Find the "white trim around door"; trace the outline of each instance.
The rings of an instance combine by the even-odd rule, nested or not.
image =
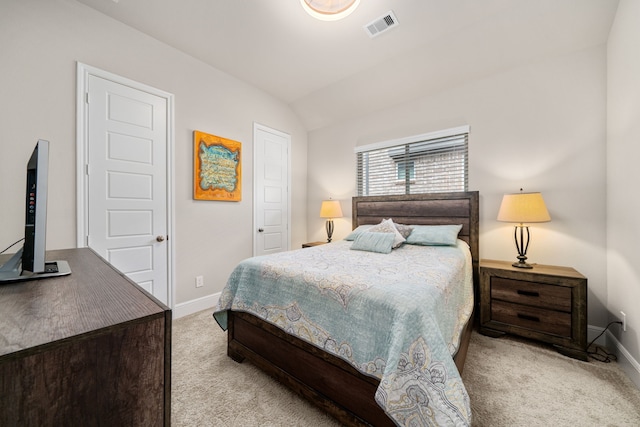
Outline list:
[[[175,130],[174,125],[174,95],[169,93],[111,73],[82,63],[77,62],[77,88],[76,99],[77,105],[76,128],[76,165],[77,195],[77,248],[88,247],[88,208],[89,204],[87,175],[88,171],[88,114],[87,99],[89,91],[89,80],[91,76],[97,77],[166,99],[167,111],[167,129],[166,176],[167,180],[166,197],[168,250],[167,269],[168,288],[166,305],[172,309],[175,298],[175,248],[173,231],[175,230],[174,181],[175,172],[174,155]]]

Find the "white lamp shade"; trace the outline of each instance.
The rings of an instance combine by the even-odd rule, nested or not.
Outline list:
[[[542,195],[538,192],[532,193],[524,193],[504,194],[497,218],[498,221],[520,223],[528,223],[547,222],[551,220]]]
[[[326,200],[322,202],[320,213],[320,218],[338,218],[343,216],[343,215],[339,201],[335,200]]]

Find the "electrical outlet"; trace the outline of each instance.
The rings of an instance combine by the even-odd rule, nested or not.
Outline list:
[[[198,287],[202,287],[204,284],[204,279],[202,275],[198,276],[197,275],[195,280],[196,282],[195,286]]]
[[[622,331],[625,332],[626,332],[626,314],[622,311],[620,311],[621,318],[622,322]]]

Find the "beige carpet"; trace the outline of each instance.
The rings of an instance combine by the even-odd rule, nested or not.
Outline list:
[[[569,426],[573,427],[600,426],[640,427],[640,392],[622,372],[616,363],[582,362],[565,357],[544,346],[509,338],[494,339],[473,333],[463,377],[472,403],[473,425],[478,427],[525,426]],[[172,426],[218,426],[222,427],[273,426],[339,426],[335,421],[248,363],[239,364],[226,357],[226,333],[219,328],[208,310],[173,321],[172,364]]]

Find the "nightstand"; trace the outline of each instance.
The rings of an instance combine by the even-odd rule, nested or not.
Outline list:
[[[587,361],[587,279],[573,268],[556,266],[536,265],[531,269],[511,267],[512,262],[488,260],[480,260],[480,334],[497,337],[507,333],[538,340],[552,344],[561,354]]]
[[[317,241],[315,242],[311,242],[302,244],[302,248],[307,248],[322,245],[327,243],[329,242],[323,241]]]

